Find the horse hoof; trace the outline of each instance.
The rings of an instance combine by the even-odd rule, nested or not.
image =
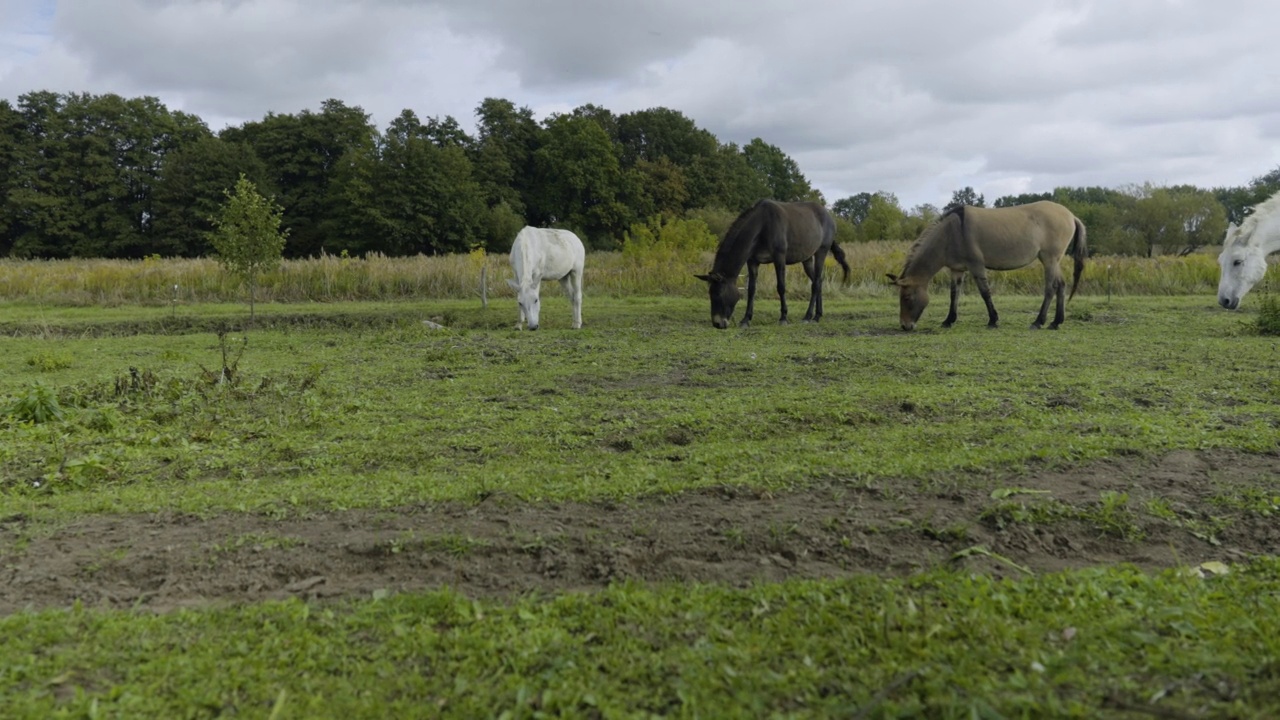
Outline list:
[[[945,322],[940,326],[944,329],[948,329],[952,327],[954,323],[950,322]]]
[[[996,329],[999,327],[997,323],[989,323],[986,327],[989,329]]]
[[[1057,324],[1051,324],[1048,329],[1051,330],[1057,330],[1059,329],[1059,325]]]
[[[1036,323],[1032,323],[1029,329],[1034,330],[1038,330],[1042,328],[1041,324]]]
[[[749,327],[750,325],[749,321],[743,321],[739,322],[739,327],[744,329]]]

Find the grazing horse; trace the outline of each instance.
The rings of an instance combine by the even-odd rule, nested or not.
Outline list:
[[[531,331],[539,328],[540,290],[542,280],[558,280],[571,300],[573,315],[572,327],[577,330],[582,325],[581,310],[585,250],[581,241],[572,231],[525,226],[517,235],[511,248],[510,259],[515,277],[507,282],[516,291],[520,320],[515,328],[519,329],[526,321]]]
[[[1049,329],[1057,329],[1064,319],[1064,279],[1059,265],[1069,246],[1073,246],[1074,276],[1070,297],[1074,296],[1083,273],[1087,251],[1085,225],[1065,207],[1049,200],[1012,207],[988,209],[969,206],[960,206],[947,211],[917,239],[910,249],[901,277],[889,274],[889,278],[899,289],[901,327],[908,331],[914,328],[928,303],[928,286],[932,277],[944,267],[951,270],[950,311],[942,327],[951,327],[956,320],[958,289],[967,273],[972,274],[989,313],[988,327],[997,327],[998,315],[993,305],[986,270],[1009,270],[1025,267],[1038,258],[1044,268],[1045,280],[1043,302],[1031,329],[1040,329],[1044,324],[1050,300],[1056,295],[1056,313]]]
[[[801,263],[811,282],[811,295],[804,321],[818,321],[823,314],[822,277],[828,251],[843,268],[846,283],[851,272],[843,251],[834,241],[835,224],[830,212],[820,204],[812,202],[783,202],[760,200],[735,220],[717,247],[711,273],[695,277],[708,282],[713,326],[719,329],[727,328],[739,298],[737,279],[744,264],[748,270],[747,307],[739,326],[748,327],[753,317],[755,291],[759,265],[771,263],[775,266],[777,289],[781,304],[780,325],[788,322],[785,275],[787,265]]]
[[[1280,250],[1280,192],[1256,207],[1255,211],[1238,225],[1229,225],[1219,259],[1221,271],[1218,293],[1218,302],[1221,307],[1231,310],[1237,309],[1245,296],[1253,286],[1263,279],[1267,270],[1266,255]]]

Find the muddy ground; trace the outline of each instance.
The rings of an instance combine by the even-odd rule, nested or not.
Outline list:
[[[204,518],[172,514],[87,517],[50,526],[22,516],[0,517],[0,614],[72,605],[168,609],[300,597],[317,600],[368,597],[374,593],[449,587],[477,597],[497,598],[599,588],[619,580],[720,582],[734,584],[867,573],[901,576],[947,563],[1007,577],[1120,562],[1151,569],[1216,560],[1238,563],[1252,555],[1280,553],[1280,517],[1266,507],[1280,495],[1280,454],[1176,452],[1157,459],[1117,458],[1069,470],[1009,476],[957,476],[926,484],[941,490],[921,495],[918,482],[828,483],[807,490],[771,496],[741,489],[724,488],[624,502],[532,504],[499,495],[475,504],[430,505],[371,511],[320,512],[284,519],[238,513]],[[1050,497],[1071,507],[1097,510],[1106,491],[1129,494],[1119,513],[1018,522],[1009,513],[992,513],[1000,503],[1038,503]],[[993,499],[993,487],[1049,491]],[[1221,500],[1243,493],[1264,498],[1250,508]]]

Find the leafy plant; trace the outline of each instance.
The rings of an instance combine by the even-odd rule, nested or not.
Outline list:
[[[64,413],[55,391],[42,383],[36,383],[11,403],[7,410],[6,414],[18,421],[36,424],[58,421],[64,419]]]
[[[219,260],[225,268],[246,282],[249,288],[250,316],[254,316],[254,305],[258,279],[262,273],[276,268],[280,263],[288,232],[280,229],[283,209],[273,201],[261,196],[242,172],[233,192],[224,191],[228,199],[217,216],[210,219],[216,229],[211,239]]]

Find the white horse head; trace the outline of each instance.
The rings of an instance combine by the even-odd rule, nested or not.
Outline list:
[[[1224,308],[1231,310],[1237,309],[1247,293],[1264,277],[1267,269],[1266,252],[1261,243],[1251,242],[1253,226],[1248,236],[1242,236],[1241,228],[1234,224],[1230,224],[1226,233],[1223,250],[1218,258],[1221,270],[1218,292],[1218,302]]]
[[[1237,309],[1248,292],[1265,277],[1267,269],[1267,255],[1280,249],[1280,192],[1256,206],[1253,212],[1238,225],[1230,224],[1226,233],[1219,261],[1221,271],[1218,293],[1218,302],[1221,307],[1231,310]]]
[[[507,282],[516,292],[520,318],[517,329],[526,323],[530,330],[537,330],[540,324],[540,286],[544,279],[560,281],[573,306],[573,329],[581,328],[582,281],[585,252],[582,242],[575,234],[567,230],[526,227],[517,234],[512,246],[510,259],[515,277]]]

